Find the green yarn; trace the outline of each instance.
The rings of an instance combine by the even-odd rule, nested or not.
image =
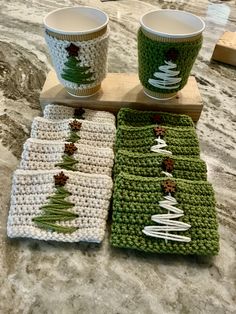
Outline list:
[[[75,159],[73,156],[70,156],[66,154],[65,153],[62,157],[63,161],[59,163],[58,162],[55,166],[59,167],[63,169],[74,171],[77,171],[77,169],[75,165],[80,161],[76,160]]]
[[[37,226],[48,231],[54,231],[62,233],[71,233],[77,230],[77,227],[71,227],[60,225],[59,226],[58,222],[64,222],[68,221],[73,220],[79,216],[73,212],[66,210],[74,207],[74,204],[66,200],[65,201],[65,197],[69,196],[70,192],[63,187],[57,186],[56,191],[54,195],[48,197],[49,203],[44,205],[39,208],[43,210],[43,215],[34,217],[32,220]]]
[[[159,207],[159,201],[164,200],[164,194],[162,190],[162,182],[167,178],[147,177],[135,176],[122,172],[116,177],[113,199],[112,233],[111,238],[112,245],[116,247],[131,248],[149,252],[184,254],[211,255],[217,254],[219,247],[219,237],[217,229],[218,226],[216,218],[215,203],[214,193],[211,184],[205,181],[192,181],[181,179],[170,179],[176,182],[176,191],[174,195],[178,203],[176,206],[184,211],[184,215],[177,220],[192,224],[191,228],[186,231],[178,232],[179,235],[189,236],[192,240],[187,243],[172,241],[166,241],[163,239],[146,236],[142,231],[145,226],[157,224],[151,220],[151,215],[166,213],[166,210]]]
[[[119,112],[117,117],[118,127],[122,125],[131,126],[141,126],[150,125],[154,124],[153,118],[158,115],[160,117],[161,122],[157,124],[161,125],[178,127],[186,126],[193,127],[194,125],[192,120],[189,116],[180,114],[176,114],[163,112],[151,111],[143,111],[135,110],[128,108],[120,108]]]
[[[154,92],[165,93],[171,93],[176,92],[184,87],[186,84],[191,70],[202,44],[202,37],[190,42],[160,42],[150,39],[146,36],[145,36],[140,27],[138,34],[138,52],[139,74],[139,78],[143,86],[149,90]],[[179,87],[172,89],[165,89],[156,87],[152,85],[147,81],[150,79],[156,78],[152,75],[156,72],[160,72],[159,67],[165,64],[165,61],[169,61],[167,55],[170,50],[175,50],[177,54],[175,60],[172,61],[178,66],[174,70],[180,71],[177,77],[183,79],[177,84]]]
[[[162,173],[163,169],[163,162],[167,156],[163,154],[158,154],[153,152],[147,153],[134,153],[129,151],[123,150],[119,150],[116,155],[115,160],[114,173],[115,177],[121,172],[125,172],[133,175],[137,175],[149,177],[161,177],[166,176]],[[192,180],[206,180],[206,171],[207,171],[205,162],[199,159],[195,158],[180,157],[176,156],[169,157],[174,161],[174,168],[171,173],[174,178],[178,178]]]
[[[134,152],[150,152],[151,146],[156,144],[155,140],[154,127],[157,125],[151,125],[140,127],[131,127],[122,125],[118,128],[116,136],[116,142],[115,144],[116,150],[122,149],[127,150]],[[199,156],[199,144],[196,133],[194,128],[184,127],[171,127],[165,126],[165,135],[163,138],[168,146],[164,149],[171,151],[173,155],[188,156],[188,157],[192,156],[194,157]]]
[[[63,72],[60,76],[65,80],[75,83],[77,83],[79,86],[83,84],[90,84],[94,82],[93,78],[92,80],[93,73],[92,73],[88,71],[92,68],[84,66],[81,66],[79,61],[77,57],[73,56],[69,56],[67,61],[64,64]]]
[[[68,139],[65,140],[68,142],[72,142],[73,143],[77,142],[80,138],[80,137],[77,133],[76,131],[71,130],[70,133],[70,135]]]

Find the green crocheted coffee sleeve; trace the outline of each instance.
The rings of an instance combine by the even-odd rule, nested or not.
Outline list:
[[[214,255],[218,253],[219,247],[219,242],[218,225],[216,217],[214,192],[211,184],[205,181],[191,181],[179,179],[172,179],[176,184],[176,191],[175,196],[179,209],[183,210],[184,214],[179,220],[192,226],[186,231],[177,232],[180,235],[190,237],[191,241],[187,243],[183,243],[175,241],[165,241],[164,239],[148,237],[142,231],[146,225],[156,225],[151,219],[152,215],[165,214],[166,210],[162,208],[159,203],[163,198],[162,182],[167,178],[150,178],[130,175],[126,173],[120,173],[116,179],[113,198],[112,232],[111,241],[112,245],[118,247],[138,249],[146,252],[171,253],[187,255],[189,254],[204,255]]]
[[[165,112],[149,111],[143,111],[135,110],[128,108],[121,108],[118,114],[117,118],[118,126],[124,125],[129,126],[142,126],[149,125],[155,123],[166,126],[172,126],[179,127],[186,126],[193,127],[193,123],[192,119],[188,116],[186,115],[169,113]]]
[[[191,70],[202,44],[202,37],[190,42],[161,42],[152,40],[145,36],[140,27],[138,34],[138,56],[139,74],[139,78],[143,86],[149,90],[154,92],[165,93],[172,93],[182,89],[186,84]],[[173,81],[173,77],[177,79],[175,85],[170,85],[171,89],[164,89],[165,83],[161,83],[159,87],[154,86],[157,79],[153,73],[163,73],[167,72],[167,81],[169,71],[171,71],[171,78]],[[162,77],[158,78],[158,82],[163,79]],[[154,85],[150,83],[153,79]],[[174,54],[170,53],[174,51]],[[174,60],[171,59],[172,56]]]
[[[117,131],[115,147],[117,152],[119,149],[128,150],[134,152],[140,152],[147,153],[151,151],[151,147],[155,144],[155,139],[156,137],[153,130],[156,125],[151,126],[139,127],[134,127],[120,126]],[[169,127],[165,127],[166,132],[164,138],[167,144],[167,149],[171,151],[173,155],[193,157],[199,156],[200,151],[198,139],[194,128],[185,127],[179,128]]]
[[[148,153],[135,153],[125,150],[119,150],[116,155],[115,161],[114,172],[115,177],[121,172],[125,172],[134,175],[153,177],[157,176],[162,177],[166,175],[162,171],[166,171],[165,165],[164,163],[167,157],[166,155],[162,154],[157,154],[152,152]],[[173,162],[173,171],[170,171],[174,178],[178,178],[192,180],[206,180],[207,176],[206,173],[207,171],[205,162],[200,159],[196,158],[190,158],[184,157],[172,156],[170,157]]]

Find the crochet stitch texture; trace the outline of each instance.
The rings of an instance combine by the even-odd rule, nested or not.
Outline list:
[[[155,124],[168,126],[179,127],[193,127],[193,123],[192,119],[188,116],[187,115],[168,113],[164,112],[150,111],[144,111],[136,110],[128,108],[121,108],[117,116],[117,121],[118,127],[123,125],[128,126],[134,126],[134,127],[151,125]]]
[[[108,47],[109,29],[105,34],[97,38],[90,40],[86,41],[70,42],[66,40],[60,40],[49,35],[50,34],[45,33],[45,37],[50,53],[52,56],[53,65],[56,70],[58,77],[63,86],[65,86],[68,88],[77,90],[78,86],[77,84],[69,81],[62,78],[62,74],[65,66],[65,64],[68,60],[68,53],[66,49],[71,43],[75,45],[79,48],[79,56],[80,66],[90,67],[89,72],[93,73],[92,78],[94,83],[87,84],[83,84],[79,85],[79,89],[84,90],[82,89],[90,88],[94,87],[101,83],[105,77],[107,72],[107,53]]]
[[[51,141],[35,139],[29,138],[25,143],[23,152],[21,158],[20,168],[27,170],[38,170],[36,169],[44,170],[57,169],[56,165],[63,162],[63,157],[65,149],[65,142],[57,141]],[[73,154],[74,159],[78,162],[74,166],[76,171],[88,173],[104,174],[110,176],[112,175],[112,171],[114,156],[113,150],[110,148],[101,148],[97,147],[95,150],[92,146],[85,145],[78,143],[74,144],[77,149]]]
[[[32,137],[25,142],[20,165],[20,169],[15,172],[12,186],[11,205],[9,213],[7,229],[8,237],[27,237],[36,239],[69,242],[85,241],[90,242],[101,242],[104,236],[107,216],[112,192],[113,183],[111,178],[114,156],[112,148],[114,143],[115,133],[115,116],[105,112],[87,111],[79,108],[70,110],[56,106],[60,115],[66,112],[72,113],[69,117],[76,116],[74,119],[52,120],[38,117],[34,119],[32,127]],[[47,114],[53,116],[54,105],[49,105]],[[54,138],[61,140],[55,142]],[[85,117],[91,118],[86,121]]]
[[[169,50],[174,49],[178,52],[179,57],[174,62],[177,66],[177,70],[180,71],[179,75],[177,76],[181,78],[181,80],[177,88],[171,89],[171,92],[175,92],[183,88],[186,84],[191,70],[202,44],[202,37],[190,42],[161,42],[155,41],[145,36],[140,27],[138,34],[138,52],[139,74],[139,78],[142,84],[146,88],[151,91],[163,93],[170,93],[170,91],[163,88],[159,88],[154,86],[149,83],[149,79],[153,79],[153,74],[159,70],[159,67],[166,63],[164,61],[170,61],[166,58]]]
[[[206,165],[199,157],[199,149],[197,136],[191,119],[183,115],[179,116],[160,112],[145,112],[128,109],[122,109],[118,115],[118,127],[116,141],[116,153],[114,170],[115,184],[113,196],[113,207],[111,244],[116,247],[138,249],[146,252],[206,255],[216,255],[219,249],[219,238],[217,227],[214,193],[211,184],[206,181]],[[169,145],[160,147],[168,150],[162,150],[150,151],[156,137],[161,145],[164,141]]]
[[[67,197],[67,201],[75,205],[69,210],[79,216],[71,221],[58,222],[61,226],[68,227],[75,227],[78,229],[72,233],[68,234],[42,229],[37,226],[31,219],[41,215],[43,211],[41,207],[46,204],[48,199],[55,191],[54,176],[59,174],[61,170],[47,170],[43,171],[16,170],[13,179],[13,185],[10,208],[7,227],[7,233],[9,237],[24,237],[43,240],[52,240],[66,242],[88,241],[91,242],[101,242],[104,236],[106,223],[112,190],[113,183],[111,178],[105,175],[91,174],[87,174],[79,172],[63,171],[68,178],[65,187],[72,194]]]
[[[155,125],[151,125],[139,127],[135,127],[122,125],[117,129],[116,142],[116,150],[122,149],[127,150],[134,152],[150,152],[151,147],[155,144],[155,140],[157,137],[154,132]],[[186,127],[173,127],[165,126],[165,134],[163,138],[167,144],[167,148],[174,155],[193,157],[199,156],[200,151],[199,148],[199,144],[196,133],[194,128]]]
[[[57,120],[70,119],[70,118],[75,117],[76,111],[76,109],[74,108],[61,105],[51,104],[49,104],[45,106],[44,111],[44,118],[53,120]],[[85,112],[81,115],[83,119],[90,121],[101,123],[111,123],[111,124],[115,125],[115,116],[111,113],[103,111],[92,110],[88,109],[83,109],[81,110]]]
[[[121,172],[125,172],[133,175],[137,175],[149,177],[162,177],[166,175],[162,172],[166,170],[163,164],[166,159],[167,158],[165,154],[157,154],[153,152],[147,153],[135,153],[125,150],[120,150],[116,153],[114,171],[114,175],[117,176]],[[174,178],[178,178],[192,180],[206,180],[206,171],[207,171],[205,162],[197,158],[191,158],[175,156],[170,156],[170,160],[174,162],[172,174]]]
[[[184,216],[178,220],[191,224],[191,228],[183,232],[178,232],[179,235],[189,236],[192,240],[187,243],[181,243],[159,239],[146,236],[141,232],[146,225],[156,225],[151,219],[151,215],[162,214],[166,213],[159,205],[159,201],[163,200],[162,182],[167,178],[147,177],[135,176],[125,173],[120,173],[116,179],[113,197],[113,217],[111,241],[112,245],[116,247],[131,248],[149,252],[186,254],[207,255],[216,255],[219,249],[219,236],[217,230],[217,222],[216,217],[214,193],[211,184],[205,181],[193,181],[178,179],[172,179],[176,184],[177,188],[175,196],[178,203],[178,207],[184,211]]]
[[[108,147],[113,148],[115,137],[116,129],[114,125],[110,123],[99,123],[81,119],[77,119],[78,122],[82,123],[80,130],[78,131],[80,144],[89,145],[96,147]],[[40,117],[36,117],[33,121],[31,131],[31,137],[44,140],[53,140],[68,141],[71,131],[70,123],[71,123],[75,120],[73,119],[55,120],[51,120]]]

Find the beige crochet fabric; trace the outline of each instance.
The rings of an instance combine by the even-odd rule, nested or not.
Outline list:
[[[106,76],[107,70],[107,53],[108,49],[109,27],[107,32],[101,36],[87,41],[81,41],[73,42],[73,44],[79,47],[79,52],[80,66],[89,66],[90,70],[93,74],[92,79],[95,81],[89,84],[85,84],[79,85],[79,89],[81,90],[94,87],[101,83]],[[68,60],[68,54],[66,49],[72,42],[65,40],[60,40],[45,33],[45,39],[48,45],[49,50],[51,55],[54,67],[57,73],[58,78],[63,86],[76,90],[78,88],[78,84],[66,80],[62,78],[61,74],[64,72],[65,64]]]
[[[81,122],[82,124],[80,131],[78,133],[80,137],[79,142],[80,144],[89,145],[96,147],[108,147],[112,148],[114,143],[116,130],[115,125],[108,123],[100,123],[84,120],[77,119],[77,121]],[[74,121],[74,119],[54,120],[49,120],[41,117],[37,117],[33,120],[31,132],[31,137],[40,139],[49,140],[55,140],[66,141],[70,135],[71,129],[69,123]]]
[[[49,104],[47,105],[46,105],[43,112],[44,118],[49,119],[56,120],[65,119],[69,119],[73,117],[75,113],[75,108],[70,107],[61,105]],[[100,111],[87,109],[83,109],[84,111],[83,116],[82,114],[83,119],[95,122],[106,123],[111,123],[115,126],[115,117],[112,113],[104,111]]]
[[[65,142],[57,141],[49,141],[29,138],[25,143],[21,161],[20,166],[21,169],[30,170],[41,170],[60,169],[54,165],[63,162],[63,156],[65,148]],[[78,150],[73,153],[73,158],[79,162],[73,166],[76,170],[87,173],[92,173],[103,174],[111,176],[112,175],[112,171],[114,156],[113,150],[110,148],[102,148],[84,145],[77,143],[75,145]]]
[[[112,179],[105,175],[86,174],[81,172],[63,171],[64,174],[69,177],[66,183],[65,188],[72,194],[66,199],[76,205],[69,210],[79,215],[74,220],[57,223],[63,226],[72,227],[78,227],[78,229],[72,233],[64,233],[53,231],[48,231],[39,227],[31,220],[36,216],[41,216],[43,210],[39,208],[48,203],[48,197],[55,193],[55,187],[54,176],[62,170],[29,171],[25,170],[16,170],[13,179],[11,202],[7,227],[7,233],[10,238],[23,237],[45,240],[51,240],[67,242],[87,241],[92,242],[101,242],[104,236],[107,216],[112,192]]]

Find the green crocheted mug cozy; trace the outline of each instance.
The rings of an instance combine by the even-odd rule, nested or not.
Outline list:
[[[175,178],[178,178],[190,180],[207,180],[207,170],[205,162],[200,159],[174,156],[167,156],[164,154],[156,154],[155,152],[145,153],[136,153],[125,150],[119,150],[116,155],[115,159],[114,174],[115,178],[120,172],[125,172],[132,175],[136,175],[150,177],[166,177],[167,172]]]
[[[140,127],[124,126],[124,125],[117,128],[115,148],[116,146],[116,152],[120,149],[127,150],[134,152],[150,152],[152,146],[156,144],[155,138],[159,137],[155,134],[156,125],[151,125]],[[173,156],[174,155],[193,157],[198,157],[200,152],[198,139],[194,128],[186,127],[172,127],[167,126],[159,128],[159,129],[163,130],[164,134],[161,138],[166,142],[167,146],[166,149],[172,152]]]
[[[192,120],[189,116],[181,114],[176,114],[164,112],[150,111],[143,111],[135,110],[128,108],[121,108],[119,111],[117,118],[118,127],[122,125],[131,126],[140,126],[151,125],[155,123],[159,125],[179,127],[186,126],[193,127],[194,125]]]
[[[175,92],[182,89],[186,84],[191,70],[202,44],[202,35],[195,40],[182,42],[162,42],[148,38],[140,28],[138,32],[138,54],[139,78],[143,86],[149,90],[155,92],[167,94]],[[172,81],[176,79],[176,83]]]
[[[135,249],[147,252],[166,253],[171,253],[187,255],[214,255],[218,253],[219,247],[218,223],[216,217],[214,192],[211,184],[205,181],[192,181],[180,179],[171,179],[176,185],[176,189],[174,196],[177,202],[176,206],[184,212],[182,217],[170,220],[181,222],[190,225],[189,229],[185,231],[168,232],[169,235],[177,234],[181,236],[190,238],[190,242],[181,242],[154,237],[145,234],[143,231],[146,226],[152,226],[160,225],[151,219],[152,215],[167,214],[167,210],[161,207],[159,202],[163,200],[165,195],[162,187],[166,179],[134,176],[124,173],[120,173],[116,178],[113,199],[112,231],[111,236],[111,244],[116,247]]]

